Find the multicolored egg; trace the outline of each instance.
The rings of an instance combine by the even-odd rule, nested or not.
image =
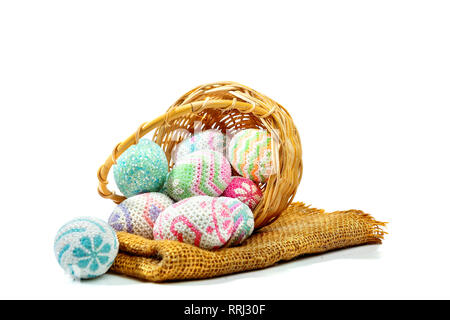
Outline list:
[[[117,255],[119,249],[117,236],[114,230],[105,222],[99,219],[90,217],[81,217],[70,221],[61,227],[57,233],[54,242],[54,252],[59,265],[69,274],[74,278],[83,279],[95,278],[105,273],[113,263]]]
[[[117,159],[117,164],[113,166],[114,176],[115,181],[119,189],[126,198],[131,197],[137,194],[148,192],[155,192],[160,190],[165,182],[168,171],[168,162],[165,153],[159,145],[148,139],[141,139],[137,144],[130,147]]]
[[[232,177],[231,183],[228,186],[223,193],[222,196],[226,197],[235,198],[239,200],[253,210],[261,200],[263,195],[259,187],[254,182],[249,179],[242,177]]]
[[[204,195],[217,197],[222,194],[225,189],[231,181],[231,167],[224,155],[218,152],[209,150],[202,150],[187,155],[177,162],[169,174],[166,187],[167,193],[171,198],[177,201],[187,198],[200,195]]]
[[[233,231],[230,238],[225,246],[227,247],[239,245],[251,235],[254,229],[254,217],[252,212],[248,206],[237,199],[228,197],[219,197],[225,204],[229,209],[233,218]]]
[[[154,224],[160,213],[174,203],[169,197],[162,193],[150,192],[131,197],[125,200],[117,206],[110,216],[108,222],[111,227],[118,231],[123,231],[141,236],[149,239],[153,239],[153,230]]]
[[[257,129],[247,129],[239,132],[232,138],[228,147],[228,159],[235,170],[242,176],[258,183],[264,183],[272,173],[272,164],[271,137],[265,130]]]
[[[210,129],[205,131],[194,134],[193,136],[184,140],[177,145],[174,149],[172,154],[172,158],[175,163],[182,158],[187,155],[197,151],[205,150],[209,150],[216,151],[222,154],[225,154],[225,136],[219,131],[214,129]]]
[[[221,197],[197,196],[196,197],[188,198],[174,204],[161,213],[156,221],[153,231],[155,240],[175,240],[186,243],[191,244],[204,249],[217,249],[221,247],[235,245],[242,243],[253,231],[254,224],[252,211],[247,206],[236,199]]]

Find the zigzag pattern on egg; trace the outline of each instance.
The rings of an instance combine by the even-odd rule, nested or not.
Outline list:
[[[257,129],[246,129],[238,133],[231,139],[228,150],[228,159],[235,170],[244,177],[256,182],[260,182],[264,183],[271,174],[271,158],[272,154],[271,149],[271,137],[266,131]]]
[[[178,201],[187,198],[200,195],[220,196],[231,181],[231,167],[224,155],[218,152],[209,150],[193,152],[177,162],[175,166],[169,174],[166,187],[167,191],[171,198]]]

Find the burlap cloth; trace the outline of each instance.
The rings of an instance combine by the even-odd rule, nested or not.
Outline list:
[[[118,232],[120,251],[110,271],[146,280],[158,282],[169,280],[210,278],[222,275],[264,268],[283,260],[289,260],[301,255],[325,252],[330,250],[363,244],[374,243],[380,243],[385,233],[382,229],[385,223],[377,221],[368,214],[357,210],[340,211],[327,213],[319,209],[310,208],[302,203],[293,203],[275,222],[257,231],[240,246],[212,251],[204,250],[191,245],[169,240],[149,240],[142,237],[122,232]]]

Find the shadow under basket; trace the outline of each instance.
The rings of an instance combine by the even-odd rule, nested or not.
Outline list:
[[[120,252],[110,270],[151,281],[207,278],[232,273],[267,267],[281,260],[288,260],[303,254],[317,253],[339,248],[368,243],[380,243],[384,233],[380,228],[385,225],[360,211],[341,211],[327,214],[320,210],[308,208],[302,204],[291,204],[302,177],[302,151],[299,133],[286,109],[272,99],[246,86],[233,82],[218,82],[197,87],[182,96],[161,116],[139,126],[135,133],[116,145],[111,154],[97,172],[99,182],[98,191],[101,196],[120,204],[126,198],[109,190],[107,178],[110,170],[120,155],[131,146],[138,143],[139,139],[148,134],[158,144],[162,147],[169,161],[169,167],[173,166],[171,155],[173,148],[180,142],[196,132],[211,129],[217,129],[229,136],[240,130],[254,128],[267,130],[272,138],[272,173],[266,182],[258,184],[263,192],[263,198],[253,212],[255,220],[255,233],[239,247],[209,251],[176,241],[150,240],[135,235],[119,232]]]

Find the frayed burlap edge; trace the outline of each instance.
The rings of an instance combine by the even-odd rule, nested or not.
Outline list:
[[[224,248],[214,251],[207,251],[188,244],[166,240],[149,240],[142,237],[122,232],[118,232],[120,251],[111,269],[112,272],[123,274],[145,280],[157,282],[170,280],[197,279],[207,278],[268,267],[280,261],[289,260],[302,255],[320,253],[336,249],[365,244],[380,244],[386,233],[383,229],[386,223],[375,220],[372,216],[359,210],[338,211],[327,213],[323,210],[312,208],[301,203],[293,203],[280,216],[276,221],[265,227],[255,231],[253,235],[240,246],[231,248]]]

